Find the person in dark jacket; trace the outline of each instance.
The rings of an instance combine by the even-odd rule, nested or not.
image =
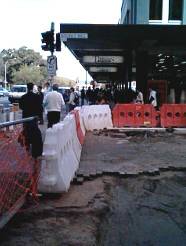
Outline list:
[[[38,90],[37,95],[39,95],[41,108],[40,107],[41,112],[40,110],[39,120],[39,124],[42,124],[42,126],[44,122],[43,117],[43,105],[44,93],[42,91],[42,86],[38,86]]]
[[[38,127],[38,118],[40,117],[40,113],[42,109],[42,106],[40,98],[38,94],[33,93],[33,83],[28,83],[27,86],[28,92],[21,97],[19,104],[20,109],[22,109],[22,118],[35,117],[39,117],[29,122],[25,122],[23,126],[23,132],[24,132],[27,144],[28,144],[27,149],[27,151],[31,145],[31,149],[32,155],[35,158],[42,155],[43,146],[41,133],[39,128]]]
[[[81,91],[81,106],[85,105],[84,104],[85,97],[86,95],[84,87],[84,85]]]

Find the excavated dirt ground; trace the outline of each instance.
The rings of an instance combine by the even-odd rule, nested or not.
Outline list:
[[[6,226],[0,233],[0,246],[91,246],[95,245],[102,246],[119,246],[127,245],[141,246],[145,245],[150,246],[154,245],[171,246],[186,246],[186,135],[178,135],[174,133],[142,132],[135,132],[125,133],[121,131],[94,131],[96,132],[87,134],[81,158],[80,166],[77,176],[68,193],[57,195],[44,195],[40,198],[38,203],[32,204],[28,203],[21,210]]]

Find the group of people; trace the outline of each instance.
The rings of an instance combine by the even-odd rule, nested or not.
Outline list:
[[[19,106],[22,111],[22,118],[37,117],[33,120],[24,123],[23,131],[26,141],[27,149],[28,151],[31,145],[31,150],[32,156],[36,158],[42,154],[42,139],[41,132],[37,124],[43,124],[44,122],[43,117],[43,113],[45,109],[47,112],[48,128],[52,127],[52,126],[60,121],[62,108],[65,103],[62,94],[58,92],[58,85],[54,84],[51,88],[47,82],[43,91],[42,86],[38,86],[36,93],[34,90],[34,83],[27,83],[27,93],[21,97],[19,102]],[[70,88],[69,110],[73,110],[76,105],[75,102],[75,97],[74,88]]]
[[[52,88],[49,83],[46,83],[44,88],[42,90],[42,86],[38,86],[38,90],[37,93],[33,91],[34,85],[33,83],[28,83],[27,86],[27,93],[22,96],[19,103],[21,110],[22,108],[23,114],[23,118],[34,116],[37,116],[39,124],[43,124],[43,113],[45,109],[47,112],[48,128],[55,124],[59,122],[61,117],[61,112],[62,108],[65,104],[66,102],[69,106],[69,111],[73,110],[77,104],[76,100],[77,100],[76,94],[73,87],[70,88],[70,92],[69,101],[65,101],[62,94],[58,91],[58,86],[57,84],[53,84]]]
[[[159,107],[159,99],[158,94],[156,90],[150,87],[149,89],[149,93],[148,102],[150,104],[156,109],[160,108]],[[139,103],[144,104],[143,93],[141,91],[137,90],[136,103]]]
[[[144,98],[143,93],[139,90],[133,91],[135,90],[129,89],[125,89],[119,90],[116,88],[112,89],[108,88],[104,89],[94,88],[91,88],[89,86],[87,91],[84,90],[84,87],[81,91],[81,105],[84,105],[84,101],[86,98],[86,100],[89,105],[100,104],[109,104],[110,102],[119,103],[129,103],[144,104]],[[155,89],[149,88],[149,94],[148,103],[151,104],[157,109],[158,105],[158,99],[157,92]]]
[[[87,87],[89,88],[85,91],[84,86],[82,89],[80,93],[81,101],[81,106],[83,106],[86,99],[87,104],[90,105],[101,104],[105,104],[109,103],[112,99],[111,90],[109,89],[102,89],[96,88],[93,86],[92,90],[91,87]]]

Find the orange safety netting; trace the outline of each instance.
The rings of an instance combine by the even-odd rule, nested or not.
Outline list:
[[[3,215],[12,212],[20,201],[25,197],[28,192],[36,193],[37,191],[38,171],[39,170],[38,161],[32,158],[32,157],[26,149],[24,138],[24,135],[22,130],[22,126],[17,125],[15,126],[11,126],[13,129],[10,130],[0,129],[0,220]]]

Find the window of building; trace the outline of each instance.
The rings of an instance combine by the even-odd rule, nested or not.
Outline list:
[[[150,20],[161,20],[162,18],[162,0],[151,0],[150,3],[150,13],[149,11],[150,15]]]
[[[183,0],[150,0],[149,13],[149,23],[154,24],[181,24],[182,19],[183,5]]]
[[[182,20],[182,7],[183,5],[182,0],[169,0],[169,20]]]

